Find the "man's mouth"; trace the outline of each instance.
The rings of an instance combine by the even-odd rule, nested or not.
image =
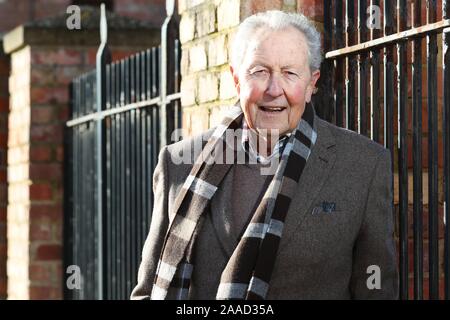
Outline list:
[[[274,113],[281,112],[287,108],[282,106],[280,107],[263,106],[258,106],[260,110],[264,111],[265,112],[270,112]]]

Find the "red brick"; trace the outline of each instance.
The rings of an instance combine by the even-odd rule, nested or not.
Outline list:
[[[0,245],[5,245],[7,241],[6,239],[6,235],[7,231],[6,224],[5,222],[0,222]],[[1,267],[0,269],[1,271]]]
[[[297,11],[304,14],[306,16],[310,19],[316,21],[323,22],[323,1],[321,0],[297,0]]]
[[[429,137],[425,136],[422,139],[422,167],[424,168],[428,168],[429,155],[428,148],[429,145],[428,142]],[[438,167],[443,168],[444,161],[443,158],[443,141],[442,136],[438,138]],[[413,147],[412,137],[410,137],[407,142],[408,142],[408,167],[411,168],[413,167],[413,150],[412,145]]]
[[[429,278],[424,273],[423,284],[422,282],[423,292],[423,299],[428,301],[429,297]],[[414,300],[414,279],[412,275],[409,279],[409,285],[408,289],[409,293],[409,300]],[[439,281],[439,300],[443,300],[445,296],[444,291],[444,278],[441,277]]]
[[[6,182],[7,176],[6,169],[0,169],[0,183]]]
[[[31,300],[47,300],[52,299],[50,300],[62,299],[62,288],[60,288],[49,286],[37,286],[31,285],[29,289],[29,296]]]
[[[247,17],[258,12],[262,12],[264,11],[276,9],[280,10],[281,9],[283,4],[283,0],[253,0],[251,1],[246,1],[244,7],[243,5],[241,16],[243,17]]]
[[[62,204],[37,204],[33,203],[30,207],[30,217],[31,219],[35,219],[48,218],[52,220],[56,219],[60,219],[63,215],[63,209]]]
[[[1,256],[6,257],[7,255],[7,247],[5,243],[1,243],[3,244],[0,244],[0,257],[3,257]]]
[[[0,282],[5,281],[7,278],[6,263],[3,263],[3,260],[7,261],[6,260],[6,256],[0,256]]]
[[[69,120],[70,112],[69,108],[65,107],[62,107],[58,109],[58,120],[61,122],[65,122]]]
[[[61,85],[69,85],[73,79],[74,78],[90,70],[94,67],[94,65],[88,66],[85,65],[81,66],[69,66],[59,67],[55,72],[55,68],[53,68],[55,79],[56,82]]]
[[[30,232],[29,230],[30,241],[51,241],[52,239],[52,229],[51,224],[48,220],[42,219],[34,221],[30,224]]]
[[[7,144],[7,133],[0,133],[0,146],[6,146]]]
[[[429,81],[427,73],[427,68],[425,63],[422,68],[422,95],[425,100],[429,94],[427,94],[428,90],[428,85]],[[444,89],[442,78],[443,80],[442,67],[438,65],[437,70],[437,89],[438,89],[437,93],[438,93],[437,97],[442,98],[443,96],[443,87]],[[409,75],[408,88],[408,96],[412,98],[412,75]],[[423,56],[425,60],[427,56],[428,56],[426,52]]]
[[[8,247],[7,247],[6,243],[0,243],[0,257],[6,257],[8,251]]]
[[[85,64],[89,66],[95,66],[96,64],[96,55],[97,49],[88,49],[85,53]],[[114,61],[113,58],[112,61]]]
[[[427,204],[424,204],[422,211],[423,211],[422,216],[422,231],[424,240],[428,239],[429,233],[429,219],[428,215],[429,211]],[[444,215],[443,211],[443,207],[440,203],[438,206],[438,238],[442,239],[444,235],[444,230],[443,219]],[[413,238],[414,223],[413,214],[413,204],[408,205],[408,226],[409,224],[408,233],[408,237]],[[395,206],[396,214],[397,219],[399,214],[398,211],[398,203]],[[412,202],[413,198],[408,200]]]
[[[38,6],[34,6],[33,15],[36,19],[40,19],[53,16],[61,13],[66,12],[67,7],[71,4],[72,1],[66,0],[45,0],[45,4],[44,4]]]
[[[64,160],[64,148],[62,146],[58,146],[56,149],[56,160],[59,162],[63,162]]]
[[[53,229],[52,240],[57,241],[62,241],[63,237],[63,225],[62,221],[58,221],[53,227]]]
[[[0,205],[0,222],[5,222],[7,218],[7,211],[6,207],[1,207]]]
[[[52,88],[48,87],[31,87],[30,100],[32,104],[66,104],[69,100],[69,90],[67,86],[57,87]]]
[[[0,167],[5,167],[7,162],[7,157],[6,150],[1,148],[0,149]]]
[[[32,50],[31,55],[31,61],[32,65],[40,64],[49,65],[78,65],[82,64],[82,55],[81,51],[72,49],[62,48],[52,50],[43,50],[35,49],[37,50]]]
[[[112,62],[123,59],[137,52],[136,50],[131,50],[127,51],[113,51],[111,57],[112,55]]]
[[[2,299],[6,300],[7,296],[7,280],[5,279],[1,279],[0,282],[0,299]]]
[[[0,112],[8,112],[9,108],[9,99],[6,97],[0,97]]]
[[[32,126],[30,130],[31,138],[31,142],[40,142],[59,143],[63,143],[63,124],[54,124],[50,125],[36,125]]]
[[[52,158],[52,148],[49,146],[32,145],[30,148],[30,161],[33,162],[43,162],[50,161]]]
[[[36,180],[57,181],[62,179],[62,165],[57,163],[45,164],[32,164],[34,163],[30,164],[30,179],[32,180]]]
[[[7,189],[5,184],[0,184],[0,203],[6,203],[7,199]]]
[[[8,114],[6,112],[2,113],[0,111],[0,132],[4,133],[8,132]]]
[[[49,184],[39,183],[35,183],[30,186],[30,200],[51,200],[52,198],[52,188]]]
[[[33,281],[50,282],[52,275],[52,265],[47,263],[48,264],[33,264],[29,265],[29,276],[31,281]]]
[[[39,260],[60,260],[62,255],[62,246],[58,244],[42,244],[37,248],[36,253],[36,261]]]
[[[7,152],[6,147],[4,148],[0,147],[0,168],[6,168],[7,164]]]
[[[55,107],[48,106],[46,107],[32,107],[31,110],[31,122],[34,124],[46,124],[54,120],[55,108]]]
[[[30,78],[31,84],[37,84],[40,86],[54,86],[57,82],[55,78],[58,74],[57,67],[50,66],[44,65],[35,65],[37,66],[32,66],[30,74]]]
[[[163,22],[165,15],[165,0],[154,0],[150,1],[142,0],[133,0],[131,1],[116,1],[114,4],[115,8],[114,9],[115,12],[121,15],[144,21],[149,22],[153,25],[159,27]]]
[[[0,113],[0,132],[7,132],[8,130],[8,117],[7,113]]]
[[[138,48],[134,49],[126,50],[122,50],[114,49],[114,47],[111,51],[111,61],[113,62],[117,62],[115,61],[120,60],[130,56],[140,51]],[[92,49],[94,50],[90,50],[85,53],[86,64],[89,66],[95,66],[96,62],[96,49]]]
[[[0,15],[1,13],[0,26],[0,31],[5,32],[10,30],[20,24],[26,22],[30,15],[30,11],[31,7],[30,6],[31,2],[27,1],[13,1],[10,0],[6,1],[2,1],[1,6]],[[15,14],[11,14],[12,11]]]
[[[2,58],[0,58],[0,76],[8,76],[9,74],[10,65],[8,59]]]

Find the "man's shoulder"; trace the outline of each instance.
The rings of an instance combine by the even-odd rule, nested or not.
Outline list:
[[[199,134],[189,137],[184,138],[181,140],[167,145],[162,148],[160,154],[160,160],[164,162],[167,167],[167,170],[184,175],[188,174],[193,165],[200,154],[204,146],[208,141],[214,132],[215,128],[211,128]]]
[[[339,127],[322,119],[318,118],[320,126],[329,132],[333,138],[336,146],[337,152],[346,154],[349,156],[354,156],[368,160],[371,158],[378,158],[382,154],[389,154],[389,151],[381,144],[363,135],[348,129]]]
[[[167,152],[170,154],[178,154],[183,151],[194,149],[197,146],[203,146],[207,142],[214,132],[215,128],[215,127],[207,130],[199,134],[194,135],[194,136],[184,138],[181,140],[168,145],[167,146]]]

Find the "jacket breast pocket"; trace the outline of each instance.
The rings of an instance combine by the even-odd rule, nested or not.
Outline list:
[[[311,211],[311,214],[315,215],[316,214],[333,214],[341,212],[342,210],[340,203],[325,201],[324,201],[316,203],[313,207]]]
[[[301,226],[299,231],[296,236],[298,243],[302,248],[302,252],[307,261],[313,263],[321,263],[330,259],[335,259],[340,256],[348,254],[352,249],[354,240],[358,229],[358,225],[355,213],[337,205],[333,208],[328,207],[321,204],[316,204],[310,209]]]

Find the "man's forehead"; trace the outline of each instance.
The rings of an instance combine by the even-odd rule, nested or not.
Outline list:
[[[304,34],[293,26],[289,26],[281,29],[271,29],[267,27],[261,27],[256,30],[254,34],[251,38],[249,42],[253,44],[253,46],[259,46],[264,43],[270,41],[277,41],[295,40],[292,42],[301,46],[306,46],[307,44],[306,38]]]
[[[273,50],[276,50],[282,53],[284,48],[287,51],[294,51],[292,50],[300,51],[303,53],[307,53],[307,44],[305,36],[299,31],[293,27],[289,27],[282,30],[273,30],[265,28],[261,30],[257,30],[255,34],[249,41],[247,49],[247,53],[252,53],[258,55],[267,53],[267,51],[274,52]],[[279,41],[283,43],[283,45],[278,45],[275,43]],[[289,52],[290,54],[293,52]]]
[[[280,32],[272,30],[264,30],[264,34],[257,34],[249,41],[246,53],[246,61],[252,65],[259,64],[263,65],[266,64],[270,64],[270,60],[274,60],[283,67],[287,68],[291,66],[297,66],[305,62],[301,60],[307,59],[307,45],[304,36],[294,28],[292,39],[288,39],[282,31]],[[278,46],[276,43],[277,41],[283,41]]]

